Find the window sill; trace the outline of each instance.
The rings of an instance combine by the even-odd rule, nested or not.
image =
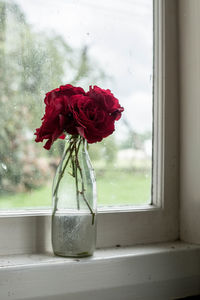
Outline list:
[[[178,242],[173,243],[168,243],[140,246],[97,250],[93,257],[81,259],[73,259],[56,257],[51,254],[35,254],[4,256],[0,256],[0,299],[17,299],[66,300],[66,295],[68,300],[88,300],[93,299],[97,300],[104,299],[114,300],[151,299],[171,299],[200,293],[200,246]]]

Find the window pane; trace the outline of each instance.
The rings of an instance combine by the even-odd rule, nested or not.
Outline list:
[[[153,42],[153,13],[152,0],[127,0],[125,5],[121,0],[46,0],[26,0],[6,1],[0,0],[0,129],[0,209],[34,208],[51,206],[51,186],[54,173],[63,149],[63,141],[57,141],[49,152],[43,149],[41,144],[35,143],[33,134],[36,127],[40,127],[40,120],[44,111],[43,100],[46,92],[63,84],[70,83],[88,90],[89,85],[97,85],[105,89],[110,89],[119,100],[121,105],[125,108],[122,119],[116,123],[116,130],[114,134],[100,143],[90,145],[90,154],[96,172],[98,193],[98,205],[137,205],[150,203],[151,195],[152,122],[152,86]]]

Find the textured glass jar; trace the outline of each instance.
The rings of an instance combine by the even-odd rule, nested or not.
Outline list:
[[[87,148],[87,144],[86,140],[80,137],[71,137],[66,143],[62,158],[56,172],[53,185],[53,202],[52,225],[52,245],[54,253],[61,256],[82,257],[92,255],[94,251],[96,242],[96,183],[93,168],[92,168]]]

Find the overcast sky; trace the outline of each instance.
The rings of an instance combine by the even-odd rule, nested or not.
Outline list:
[[[88,45],[89,49],[89,53],[101,67],[110,77],[102,88],[109,88],[119,100],[121,105],[125,108],[124,116],[128,119],[131,124],[133,129],[142,132],[147,130],[151,130],[152,122],[152,76],[153,44],[152,37],[153,33],[152,14],[153,10],[152,5],[152,0],[65,0],[16,0],[25,14],[27,20],[33,27],[37,31],[53,31],[62,35],[65,40],[73,47],[79,48],[84,45]]]

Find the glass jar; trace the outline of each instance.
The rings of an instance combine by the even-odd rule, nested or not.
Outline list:
[[[68,257],[80,257],[89,256],[93,254],[95,248],[96,240],[96,182],[93,168],[92,167],[87,149],[87,141],[81,137],[72,136],[66,143],[62,158],[56,172],[53,184],[53,202],[52,225],[52,244],[53,250],[56,255]]]

